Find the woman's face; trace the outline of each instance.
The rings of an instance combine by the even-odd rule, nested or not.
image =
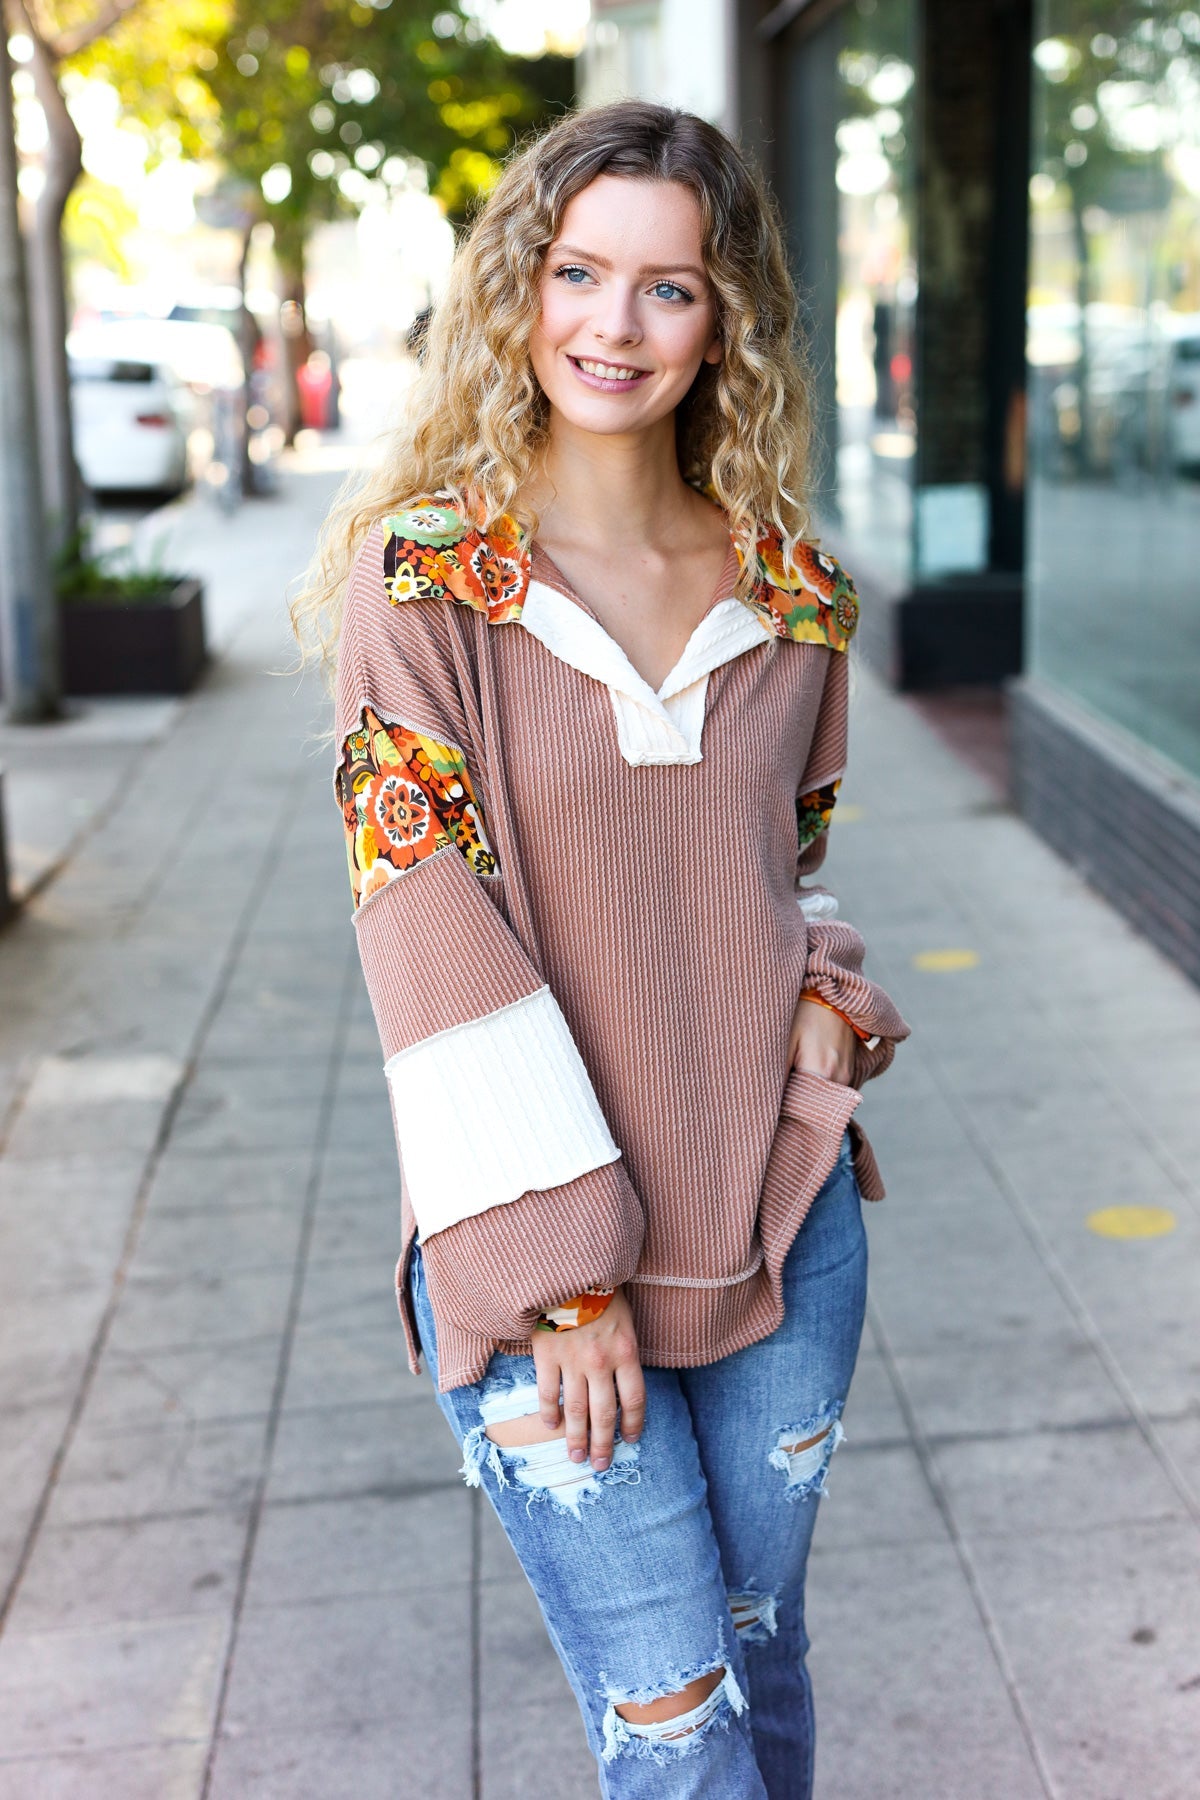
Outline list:
[[[721,361],[715,300],[704,269],[700,210],[694,194],[680,183],[601,175],[570,201],[546,257],[541,284],[541,314],[529,344],[533,370],[554,411],[577,429],[605,435],[642,431],[671,413],[688,392],[702,363]]]

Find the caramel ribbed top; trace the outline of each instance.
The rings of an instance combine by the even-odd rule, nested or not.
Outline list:
[[[620,1155],[562,1184],[483,1209],[422,1239],[445,1388],[480,1378],[492,1349],[524,1350],[537,1312],[588,1285],[627,1284],[644,1362],[674,1367],[706,1363],[767,1335],[782,1319],[779,1272],[786,1251],[835,1158],[859,1092],[786,1067],[789,1028],[802,987],[814,988],[883,1041],[858,1053],[857,1084],[885,1068],[906,1026],[885,994],[862,976],[862,939],[838,917],[806,917],[797,890],[824,857],[824,829],[800,848],[796,798],[833,788],[846,759],[847,656],[825,644],[763,634],[707,673],[700,761],[633,764],[621,753],[610,688],[535,636],[518,615],[501,623],[448,595],[397,598],[385,575],[386,531],[375,530],[357,560],[346,599],[339,658],[337,733],[340,745],[372,714],[461,751],[497,871],[476,874],[454,841],[369,893],[354,918],[385,1060],[433,1042],[452,1054],[454,1028],[490,1019],[547,986],[566,1020]],[[401,1167],[422,1126],[421,1093],[391,1084]],[[531,578],[587,612],[551,562],[535,551]],[[402,1280],[415,1223],[402,1182],[400,1302],[416,1363]],[[854,1132],[859,1180],[868,1199],[883,1195],[866,1140]],[[712,607],[730,594],[737,563],[730,559]],[[469,1131],[473,1093],[461,1092],[461,1118]]]

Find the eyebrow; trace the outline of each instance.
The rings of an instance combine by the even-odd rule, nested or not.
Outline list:
[[[574,256],[607,270],[612,270],[612,262],[596,253],[571,244],[557,243],[552,245],[550,253],[556,255],[565,254]],[[706,271],[695,265],[682,262],[663,265],[645,265],[638,271],[641,276],[672,273],[688,273],[702,281],[707,279]]]

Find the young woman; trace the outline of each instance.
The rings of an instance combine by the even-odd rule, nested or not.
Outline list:
[[[813,885],[845,760],[848,643],[858,617],[854,588],[835,562],[801,536],[807,404],[793,337],[794,300],[770,203],[729,139],[696,117],[630,101],[567,117],[513,160],[461,249],[398,440],[383,471],[331,519],[320,577],[301,610],[329,632],[344,591],[338,651],[336,790],[345,820],[358,942],[383,1046],[403,1175],[398,1292],[414,1370],[424,1356],[473,1485],[483,1484],[528,1575],[579,1703],[605,1795],[800,1800],[812,1790],[813,1731],[803,1606],[806,1553],[861,1334],[866,1254],[860,1199],[883,1195],[870,1147],[852,1122],[863,1081],[885,1069],[906,1027],[885,995],[862,975],[863,941]]]

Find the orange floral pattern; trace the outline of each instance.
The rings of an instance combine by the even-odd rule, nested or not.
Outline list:
[[[535,1325],[536,1330],[560,1332],[578,1328],[601,1316],[612,1300],[615,1290],[591,1287],[541,1314]]]
[[[386,521],[384,589],[393,605],[413,600],[450,598],[484,614],[491,625],[519,619],[529,581],[530,558],[514,522],[506,517],[487,535],[454,508],[435,499],[422,499]]]
[[[345,826],[349,869],[355,909],[388,882],[452,843],[462,852],[473,872],[482,876],[496,874],[498,864],[487,840],[482,817],[461,751],[395,723],[386,723],[368,706],[363,706],[360,725],[346,737],[335,781]]]
[[[756,553],[758,581],[749,602],[769,632],[798,641],[823,643],[835,651],[845,651],[858,625],[859,604],[854,584],[835,559],[810,541],[797,542],[789,559],[783,557],[783,540],[775,529],[766,529],[759,535]]]
[[[841,783],[839,778],[815,790],[798,796],[796,802],[798,837],[798,852],[803,853],[829,826]]]
[[[519,621],[530,579],[530,555],[515,521],[504,516],[488,534],[442,498],[424,496],[386,521],[385,590],[393,605],[414,600],[450,598],[483,614],[491,625]],[[770,634],[798,641],[822,643],[837,651],[845,651],[858,624],[859,604],[854,584],[836,560],[810,541],[799,541],[785,560],[782,537],[774,528],[763,528],[756,545],[756,584],[747,602]]]

